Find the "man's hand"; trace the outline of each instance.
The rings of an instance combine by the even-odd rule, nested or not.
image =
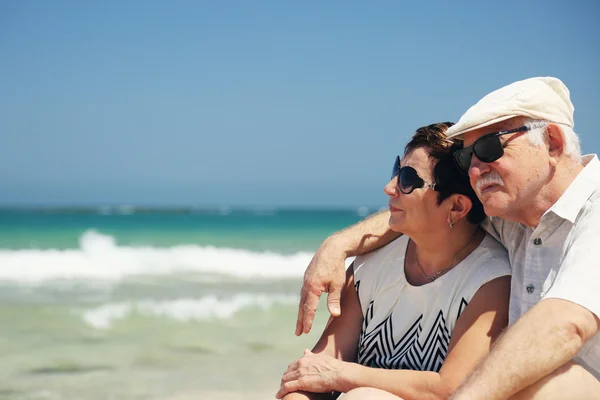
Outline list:
[[[308,350],[305,350],[303,357],[288,366],[288,369],[285,371],[281,380],[281,386],[275,397],[280,399],[288,393],[298,391],[303,391],[317,393],[326,393],[335,390],[336,382],[340,375],[344,362],[330,356],[322,354],[315,354]]]
[[[366,219],[344,230],[332,235],[325,240],[314,256],[305,272],[299,307],[296,331],[297,336],[310,331],[322,292],[328,292],[328,308],[331,315],[335,317],[341,315],[340,300],[342,287],[345,281],[345,261],[347,257],[352,256],[362,255],[386,245],[402,234],[390,230],[389,225],[390,212],[387,210],[370,216]]]
[[[320,297],[323,292],[328,292],[328,308],[331,315],[335,317],[341,314],[340,302],[341,292],[345,279],[345,264],[346,254],[331,242],[326,240],[314,255],[304,275],[304,279],[299,306],[297,322],[295,334],[299,336],[303,333],[309,333],[312,326],[313,321],[318,305]]]

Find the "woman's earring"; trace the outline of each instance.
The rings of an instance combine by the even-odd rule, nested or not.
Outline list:
[[[449,225],[450,229],[454,228],[453,227],[453,222],[454,221],[450,220]]]

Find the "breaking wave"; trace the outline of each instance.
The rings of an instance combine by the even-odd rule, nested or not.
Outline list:
[[[96,329],[110,329],[116,321],[125,319],[134,313],[145,316],[167,318],[182,322],[188,322],[196,320],[221,319],[226,319],[245,309],[258,308],[267,311],[275,304],[298,304],[299,296],[278,294],[258,294],[240,293],[230,298],[218,298],[215,294],[199,298],[185,298],[159,301],[147,300],[132,302],[110,303],[83,311],[82,318],[87,324]]]
[[[0,250],[0,281],[28,283],[39,283],[50,280],[98,280],[117,281],[132,275],[164,275],[173,273],[190,272],[225,275],[241,278],[250,278],[257,277],[271,279],[301,277],[313,254],[305,252],[287,255],[270,252],[255,252],[241,249],[221,248],[192,245],[181,245],[165,248],[146,246],[147,247],[119,246],[113,237],[91,230],[81,235],[79,249],[53,250],[40,249],[14,250]]]

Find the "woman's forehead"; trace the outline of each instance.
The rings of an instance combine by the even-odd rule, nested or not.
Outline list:
[[[421,176],[425,174],[430,176],[432,168],[432,161],[426,149],[422,147],[420,147],[405,155],[401,160],[401,166],[410,166],[414,168]]]

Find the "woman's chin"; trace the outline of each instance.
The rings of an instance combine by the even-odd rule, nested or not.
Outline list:
[[[393,218],[390,218],[389,225],[390,229],[395,232],[403,232],[402,228],[403,224],[393,220]]]

